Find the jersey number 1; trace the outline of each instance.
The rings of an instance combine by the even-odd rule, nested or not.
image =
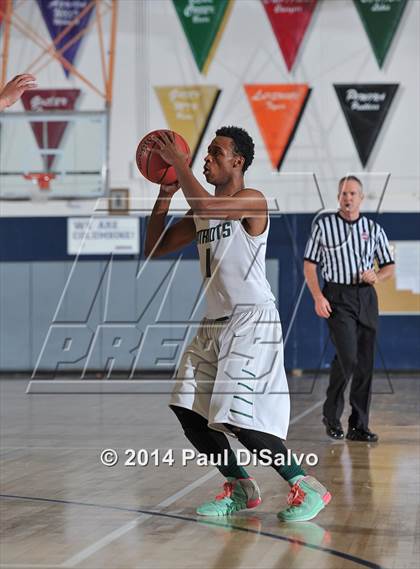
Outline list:
[[[211,256],[210,258],[211,253],[211,249],[207,247],[206,252],[206,278],[212,277],[211,276]]]

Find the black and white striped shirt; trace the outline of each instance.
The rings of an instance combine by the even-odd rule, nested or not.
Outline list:
[[[351,222],[346,220],[338,213],[332,213],[320,217],[314,222],[311,235],[306,247],[304,256],[305,260],[321,265],[321,273],[324,281],[342,284],[356,284],[362,281],[359,274],[374,267],[374,258],[378,263],[379,267],[394,263],[393,258],[385,232],[380,225],[364,216],[360,216],[357,220]]]

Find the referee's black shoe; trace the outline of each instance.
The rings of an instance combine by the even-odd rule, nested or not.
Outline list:
[[[339,440],[344,438],[344,432],[340,423],[334,424],[330,423],[326,418],[327,417],[323,417],[323,423],[326,427],[326,434],[330,437],[336,440]]]
[[[356,427],[350,427],[345,438],[352,441],[371,442],[377,442],[379,438],[377,434],[373,433],[368,429],[354,428]]]

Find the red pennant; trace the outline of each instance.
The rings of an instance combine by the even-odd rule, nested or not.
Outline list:
[[[6,12],[6,4],[7,0],[0,0],[0,27],[2,22],[2,21]]]
[[[23,93],[22,100],[25,110],[30,111],[56,111],[73,110],[80,93],[80,89],[34,89]],[[44,122],[31,122],[31,126],[35,136],[38,146],[41,150],[41,155],[43,149],[57,149],[59,147],[68,123],[67,121],[57,121],[52,122],[46,121]],[[44,162],[44,166],[47,171],[50,171],[56,155],[45,155]]]
[[[289,71],[292,69],[295,59],[316,5],[317,0],[262,0],[263,4]]]

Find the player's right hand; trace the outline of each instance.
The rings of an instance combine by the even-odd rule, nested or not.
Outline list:
[[[180,189],[180,185],[177,181],[176,183],[169,185],[163,185],[163,183],[160,187],[160,193],[161,197],[163,197],[172,198],[175,193]]]
[[[21,96],[24,91],[37,87],[36,78],[31,74],[22,74],[15,77],[6,84],[0,94],[0,98],[3,104],[3,107],[8,107],[15,103]]]
[[[332,309],[330,305],[328,300],[325,298],[326,297],[322,295],[316,299],[315,302],[315,311],[318,316],[322,318],[329,318],[332,312]]]

